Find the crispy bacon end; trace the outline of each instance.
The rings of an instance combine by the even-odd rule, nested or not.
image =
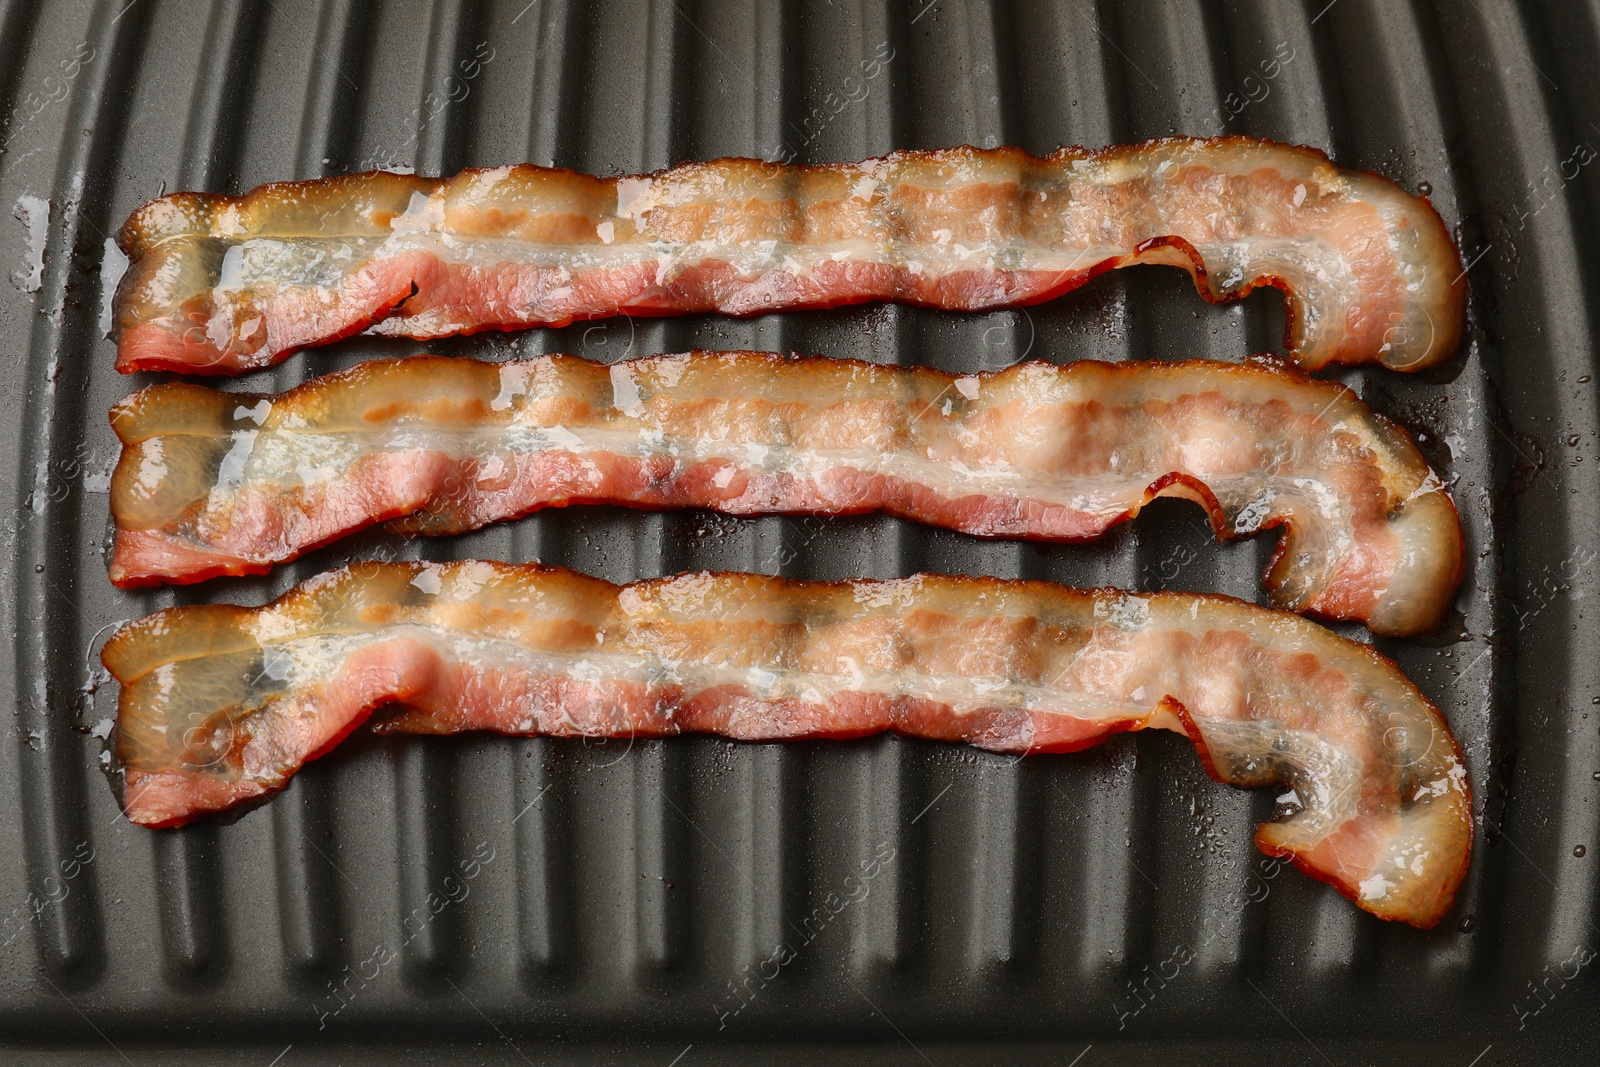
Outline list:
[[[656,737],[698,731],[751,741],[852,737],[887,730],[1018,754],[1080,750],[1118,731],[1160,727],[1189,735],[1217,780],[1239,786],[1286,785],[1292,812],[1257,828],[1259,847],[1326,881],[1373,915],[1428,927],[1446,912],[1469,859],[1470,798],[1459,750],[1439,711],[1384,656],[1293,615],[1217,596],[1080,591],[1040,582],[922,576],[902,580],[811,583],[739,574],[695,574],[619,586],[561,569],[466,561],[447,564],[363,563],[311,579],[264,608],[206,605],[171,608],[122,627],[106,644],[101,659],[119,681],[118,738],[128,818],[147,827],[173,826],[282,789],[300,766],[329,750],[379,707],[396,706],[378,730],[429,734],[489,730],[515,735]]]
[[[1458,517],[1443,485],[1402,431],[1374,413],[1349,390],[1268,366],[1212,362],[1021,364],[997,373],[965,376],[849,361],[737,352],[653,357],[607,366],[564,355],[498,365],[439,357],[367,362],[275,396],[217,392],[187,383],[150,386],[116,405],[110,417],[125,446],[113,479],[112,511],[117,527],[110,577],[125,586],[258,572],[370,524],[402,516],[403,529],[434,534],[458,533],[550,506],[599,501],[651,508],[704,507],[735,514],[887,512],[976,535],[1076,541],[1099,536],[1158,496],[1182,496],[1203,505],[1218,536],[1228,539],[1281,525],[1286,532],[1265,578],[1278,607],[1361,621],[1385,635],[1430,630],[1453,602],[1464,558]]]
[[[1414,371],[1452,357],[1463,333],[1466,284],[1455,246],[1433,207],[1384,178],[1335,165],[1319,150],[1237,137],[1173,138],[1094,151],[1066,147],[1042,158],[1011,148],[898,152],[863,162],[809,167],[731,158],[613,180],[528,165],[464,171],[450,180],[378,172],[261,187],[240,197],[178,192],[136,209],[118,238],[131,263],[117,293],[118,369],[235,374],[270,365],[295,350],[363,331],[419,339],[611,316],[715,312],[737,315],[888,300],[966,311],[1022,306],[1067,293],[1107,270],[1142,262],[1188,269],[1207,301],[1230,301],[1264,284],[1279,287],[1288,297],[1287,349],[1307,368],[1366,361]]]

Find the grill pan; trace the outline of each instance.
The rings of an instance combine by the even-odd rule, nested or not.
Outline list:
[[[1600,849],[1600,642],[1592,616],[1600,569],[1594,266],[1584,256],[1600,201],[1600,12],[1561,0],[1071,0],[1043,1],[517,0],[471,3],[0,2],[0,264],[0,468],[8,482],[0,556],[0,687],[14,713],[0,756],[0,1045],[16,1062],[479,1063],[933,1062],[1208,1063],[1257,1054],[1299,1062],[1489,1064],[1578,1061],[1598,1036],[1596,881]],[[1377,642],[1447,714],[1465,751],[1476,802],[1477,855],[1453,912],[1432,932],[1379,923],[1250,844],[1274,798],[1212,784],[1182,739],[1125,735],[1077,756],[1011,758],[882,736],[846,744],[358,738],[301,772],[283,796],[234,823],[151,833],[122,821],[107,779],[106,734],[116,701],[95,657],[114,623],[178,602],[259,602],[351,557],[540,559],[621,582],[702,567],[831,579],[935,571],[1227,593],[1256,601],[1271,537],[1217,546],[1197,508],[1167,500],[1090,546],[989,543],[879,517],[753,519],[572,507],[445,541],[364,533],[261,578],[124,594],[105,580],[111,403],[156,376],[117,376],[104,322],[118,261],[107,242],[132,208],[165,190],[242,191],[263,182],[404,165],[431,174],[526,160],[612,175],[730,154],[849,161],[901,147],[1100,144],[1228,131],[1311,145],[1429,195],[1457,236],[1473,291],[1464,357],[1420,376],[1365,370],[1333,374],[1414,432],[1429,461],[1453,480],[1470,562],[1455,616],[1433,638]],[[1030,310],[961,315],[879,305],[749,319],[618,320],[422,344],[352,338],[225,386],[270,392],[371,357],[425,351],[498,359],[564,350],[603,360],[696,347],[788,350],[985,371],[1023,359],[1239,358],[1280,344],[1284,312],[1275,292],[1209,308],[1181,272],[1141,267]]]

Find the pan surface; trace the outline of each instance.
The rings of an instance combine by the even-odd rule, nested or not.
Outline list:
[[[1600,450],[1594,336],[1600,273],[1586,255],[1600,203],[1600,12],[1565,0],[1063,0],[1059,3],[940,0],[510,0],[472,4],[0,0],[0,432],[1,695],[13,714],[0,756],[0,1045],[19,1063],[92,1063],[215,1062],[786,1062],[1215,1062],[1248,1054],[1332,1064],[1576,1062],[1599,1036],[1600,870]],[[1103,144],[1229,131],[1312,145],[1429,195],[1458,238],[1471,285],[1469,337],[1460,360],[1418,376],[1367,369],[1334,374],[1406,427],[1452,486],[1465,526],[1470,568],[1451,621],[1430,639],[1378,642],[1446,713],[1464,747],[1476,801],[1477,855],[1453,912],[1432,932],[1379,923],[1251,844],[1275,798],[1214,785],[1181,738],[1125,735],[1086,753],[1021,760],[890,738],[808,745],[359,737],[300,774],[283,796],[234,823],[152,833],[122,820],[105,773],[115,690],[98,671],[97,650],[116,623],[175,602],[265,602],[298,580],[353,558],[535,558],[621,581],[704,567],[833,579],[937,571],[1227,593],[1256,601],[1273,537],[1217,546],[1197,507],[1167,500],[1090,546],[990,543],[882,518],[750,520],[576,507],[437,542],[372,531],[259,578],[165,591],[117,592],[105,577],[111,403],[157,376],[117,376],[105,311],[119,262],[108,241],[134,206],[166,190],[243,191],[263,182],[387,167],[434,174],[527,160],[612,175],[730,154],[849,161],[904,146]],[[1116,271],[1066,298],[1025,310],[966,316],[879,305],[743,319],[628,320],[424,344],[351,338],[225,386],[270,391],[361,360],[422,350],[500,359],[562,350],[604,360],[697,347],[791,350],[972,371],[1023,359],[1238,358],[1281,345],[1284,310],[1276,292],[1210,308],[1179,270]]]

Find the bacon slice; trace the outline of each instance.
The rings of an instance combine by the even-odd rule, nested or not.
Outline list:
[[[564,355],[503,364],[435,357],[368,362],[274,396],[219,392],[179,382],[148,387],[115,406],[110,417],[125,446],[111,484],[117,534],[109,573],[121,587],[254,573],[370,524],[403,515],[406,531],[454,534],[550,506],[599,501],[649,508],[706,507],[734,514],[887,512],[972,534],[1074,541],[1097,537],[1157,496],[1182,496],[1203,504],[1219,537],[1233,538],[1282,524],[1286,531],[1265,580],[1280,607],[1363,621],[1378,633],[1405,634],[1430,630],[1452,603],[1462,572],[1462,536],[1449,494],[1406,436],[1344,388],[1265,366],[1214,362],[1023,364],[992,374],[962,376],[849,361],[737,352],[654,357],[606,366]]]
[[[1017,754],[1079,750],[1120,731],[1157,727],[1187,734],[1216,780],[1239,786],[1288,785],[1288,814],[1258,827],[1257,845],[1333,885],[1374,915],[1431,927],[1446,911],[1468,861],[1470,797],[1457,745],[1439,713],[1387,658],[1298,617],[1219,596],[1080,591],[1041,582],[924,576],[901,580],[813,583],[738,574],[695,574],[619,586],[561,569],[469,561],[446,564],[364,563],[312,578],[264,608],[205,605],[169,608],[119,629],[101,655],[121,685],[117,728],[128,818],[149,827],[171,826],[276,792],[302,764],[328,751],[382,705],[401,706],[375,725],[382,732],[652,737],[699,731],[750,741],[852,737],[886,730]]]
[[[1072,291],[1104,271],[1141,262],[1188,269],[1205,299],[1219,303],[1268,284],[1286,291],[1290,315],[1285,345],[1305,367],[1373,361],[1412,371],[1452,357],[1464,328],[1465,283],[1456,248],[1433,207],[1384,178],[1334,165],[1321,151],[1240,137],[1167,139],[1094,151],[1066,147],[1042,158],[1011,148],[900,152],[857,164],[781,165],[743,158],[683,165],[649,175],[607,179],[529,165],[467,170],[450,180],[378,172],[261,187],[240,197],[178,192],[135,210],[118,237],[131,262],[117,295],[118,369],[235,374],[272,364],[290,352],[363,331],[419,339],[611,316],[715,312],[738,315],[886,300],[969,311],[1028,305]]]

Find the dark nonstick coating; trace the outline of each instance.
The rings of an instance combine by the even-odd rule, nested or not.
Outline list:
[[[0,19],[0,251],[0,464],[10,492],[0,510],[0,686],[14,710],[0,762],[0,1044],[20,1062],[179,1062],[210,1062],[717,1062],[1224,1062],[1246,1056],[1331,1064],[1583,1062],[1597,1035],[1595,879],[1600,872],[1600,546],[1593,245],[1600,180],[1600,16],[1566,0],[1257,0],[1000,2],[807,0],[406,4],[4,0]],[[1033,151],[1224,131],[1310,144],[1429,194],[1459,239],[1472,288],[1469,340],[1460,361],[1416,377],[1369,369],[1334,374],[1406,427],[1455,486],[1470,566],[1453,619],[1432,639],[1378,642],[1448,715],[1467,755],[1479,818],[1476,858],[1455,910],[1432,932],[1386,925],[1253,849],[1252,830],[1275,800],[1214,785],[1181,739],[1125,736],[1083,754],[1021,760],[899,739],[768,746],[701,740],[591,744],[496,738],[354,740],[238,822],[152,834],[122,821],[101,763],[116,693],[96,672],[96,652],[113,624],[166,604],[212,599],[258,603],[326,567],[359,557],[544,559],[620,581],[709,566],[821,578],[939,571],[1225,592],[1256,601],[1272,537],[1219,547],[1195,507],[1167,501],[1095,545],[988,543],[879,517],[831,521],[569,508],[449,541],[365,534],[260,579],[124,594],[105,580],[110,404],[156,376],[118,377],[102,326],[107,241],[133,207],[167,189],[244,190],[262,182],[400,165],[431,173],[526,160],[614,175],[723,154],[847,161],[899,147],[1017,143]],[[965,316],[882,306],[744,319],[627,320],[418,345],[359,338],[301,355],[236,387],[270,391],[370,357],[423,350],[498,358],[561,350],[603,359],[696,347],[785,349],[978,371],[1022,359],[1238,357],[1280,345],[1284,310],[1275,291],[1213,309],[1175,269],[1120,270],[1063,299],[1024,311]]]

